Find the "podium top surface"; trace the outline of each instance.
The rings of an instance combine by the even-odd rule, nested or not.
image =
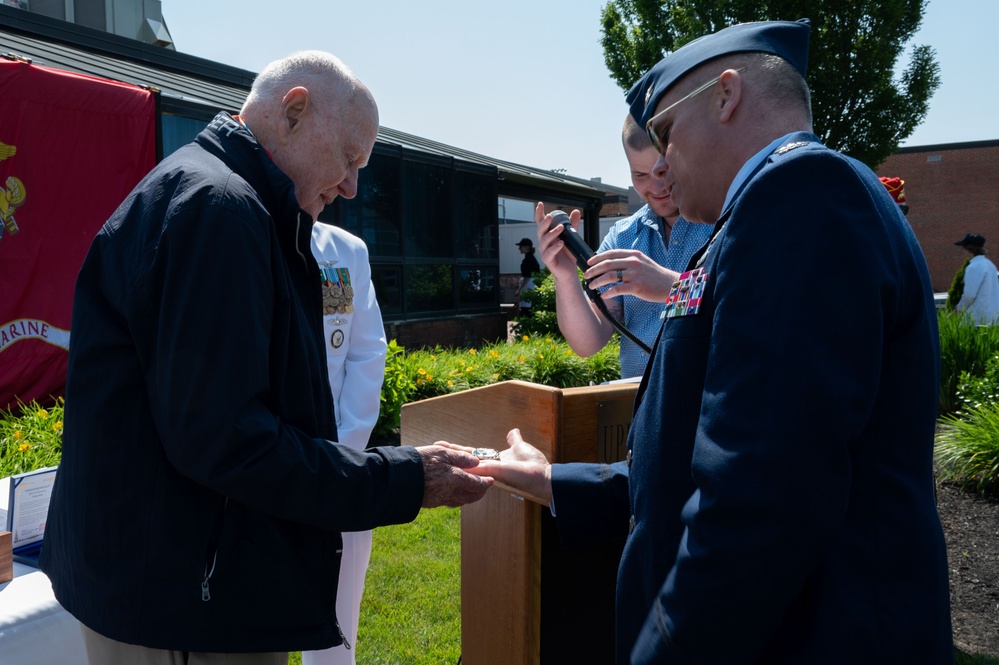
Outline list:
[[[586,461],[603,461],[596,450],[602,437],[612,436],[620,438],[630,425],[632,409],[638,383],[625,383],[560,389],[528,382],[513,380],[407,404],[401,409],[401,442],[405,445],[428,445],[440,440],[467,446],[506,449],[506,434],[513,428],[519,428],[524,439],[539,449],[553,462]]]

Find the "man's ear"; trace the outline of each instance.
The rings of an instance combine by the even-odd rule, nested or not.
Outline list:
[[[286,141],[288,137],[298,129],[301,119],[308,109],[311,103],[311,97],[307,87],[297,86],[288,91],[282,100],[279,127],[279,132],[282,142]]]
[[[719,112],[719,120],[726,123],[731,117],[741,100],[741,87],[742,81],[740,72],[728,68],[721,76],[717,85],[718,89],[718,93],[716,96]]]

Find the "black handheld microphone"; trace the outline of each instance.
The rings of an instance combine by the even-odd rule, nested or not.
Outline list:
[[[587,262],[595,254],[592,250],[583,240],[572,226],[568,214],[561,210],[557,210],[551,213],[552,221],[552,225],[561,224],[563,227],[561,234],[561,238],[570,252],[575,258],[578,267],[584,272],[590,267]]]
[[[595,254],[579,235],[577,231],[572,228],[568,214],[561,210],[557,210],[551,213],[552,224],[562,224],[561,238],[570,252],[575,257],[577,266],[585,273],[590,266],[587,262]],[[589,287],[588,280],[584,284],[584,290],[586,294],[609,322],[624,336],[633,342],[646,353],[651,353],[651,349],[640,339],[632,333],[619,321],[610,314],[598,291]]]

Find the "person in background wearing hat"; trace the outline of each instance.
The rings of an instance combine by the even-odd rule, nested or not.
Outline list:
[[[518,286],[515,293],[515,299],[517,300],[520,314],[528,317],[532,315],[531,309],[532,305],[531,301],[522,299],[521,294],[523,291],[534,288],[534,284],[533,275],[541,270],[540,266],[535,255],[536,251],[530,238],[523,238],[517,244],[523,257],[520,267],[520,275]]]
[[[898,206],[902,213],[907,216],[909,209],[905,195],[904,184],[904,180],[897,177],[880,177],[879,179]]]
[[[955,308],[956,312],[963,312],[979,325],[995,325],[999,316],[999,277],[995,264],[985,256],[986,252],[984,248],[985,238],[978,234],[969,233],[953,244],[964,248],[972,256],[963,269],[963,288],[961,296]]]
[[[953,663],[946,548],[935,504],[932,457],[939,384],[939,340],[931,285],[924,257],[905,217],[869,167],[823,146],[813,132],[806,72],[810,23],[777,21],[736,25],[688,43],[655,65],[628,93],[632,112],[662,153],[656,166],[685,219],[715,224],[712,238],[667,299],[664,323],[637,394],[626,462],[614,464],[551,464],[513,429],[499,459],[475,470],[551,503],[563,544],[627,535],[618,576],[616,629],[617,663],[708,663],[827,664],[887,662],[933,664]]]
[[[711,225],[691,223],[682,218],[666,187],[665,178],[652,174],[658,155],[644,130],[628,113],[622,131],[622,142],[631,172],[633,186],[647,204],[634,214],[615,223],[603,240],[586,273],[590,288],[601,289],[609,314],[624,323],[625,327],[651,347],[662,323],[661,314],[671,286],[694,253],[708,241]],[[586,358],[606,346],[615,329],[585,294],[579,280],[575,260],[561,239],[561,229],[551,229],[551,217],[545,215],[542,204],[537,204],[536,213],[539,249],[556,283],[556,309],[560,330],[575,353]],[[641,377],[650,356],[634,342],[622,335],[620,343],[621,377]],[[569,218],[578,226],[579,214],[574,212]]]

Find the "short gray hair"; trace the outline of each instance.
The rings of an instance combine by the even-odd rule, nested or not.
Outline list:
[[[323,51],[309,50],[297,52],[269,64],[256,76],[243,107],[245,109],[260,102],[282,96],[293,87],[300,86],[307,87],[312,95],[327,103],[335,105],[350,99],[359,88],[363,87],[349,68],[338,57]]]

